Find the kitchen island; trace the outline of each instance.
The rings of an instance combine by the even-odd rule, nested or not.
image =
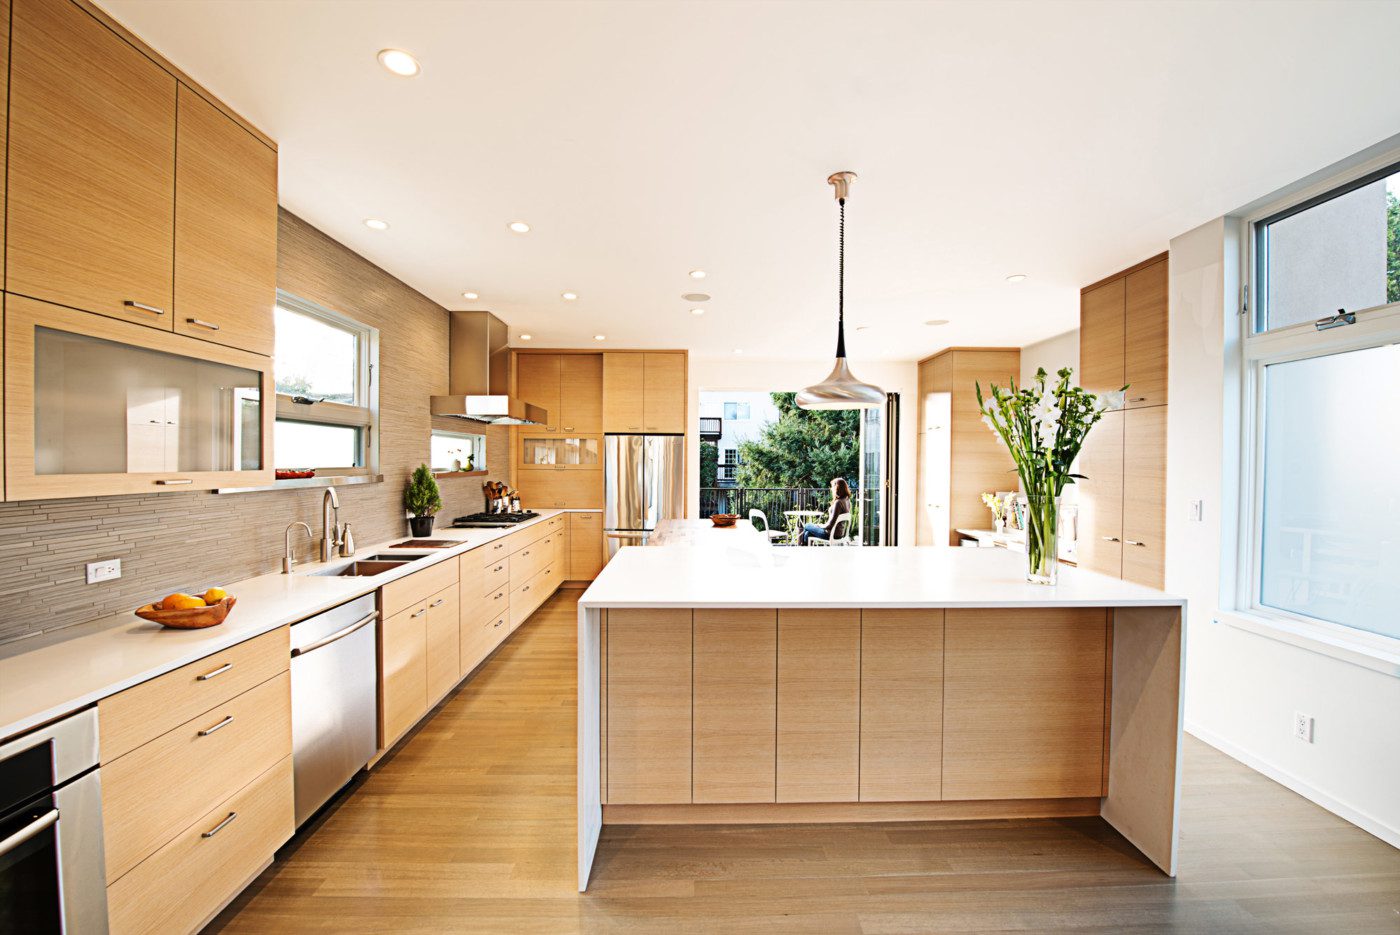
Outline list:
[[[1175,876],[1182,697],[1183,599],[1071,567],[1053,589],[1024,582],[1024,558],[1004,551],[931,547],[808,549],[771,547],[753,528],[710,529],[694,521],[679,521],[652,539],[663,546],[621,549],[579,601],[578,887],[586,889],[603,824],[830,822],[1100,816],[1165,873]]]

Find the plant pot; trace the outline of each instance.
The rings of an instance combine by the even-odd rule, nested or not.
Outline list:
[[[415,537],[424,537],[429,536],[432,532],[434,525],[435,516],[431,515],[424,516],[414,516],[410,518],[410,522],[411,534]]]

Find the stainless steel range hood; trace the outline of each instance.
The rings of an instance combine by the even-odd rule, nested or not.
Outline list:
[[[549,417],[546,410],[509,395],[509,364],[508,329],[506,324],[488,311],[450,311],[449,367],[449,395],[431,396],[431,414],[500,425],[532,425],[545,423]]]

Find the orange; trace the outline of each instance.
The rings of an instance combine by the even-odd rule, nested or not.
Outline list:
[[[227,592],[222,588],[218,587],[214,587],[207,590],[202,596],[204,602],[210,606],[221,601],[229,596]]]
[[[174,610],[191,609],[206,606],[205,600],[182,592],[176,592],[162,599],[157,606],[163,610]]]

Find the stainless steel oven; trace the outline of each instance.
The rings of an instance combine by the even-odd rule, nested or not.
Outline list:
[[[108,931],[99,770],[97,710],[91,708],[0,744],[0,932],[77,935]]]

